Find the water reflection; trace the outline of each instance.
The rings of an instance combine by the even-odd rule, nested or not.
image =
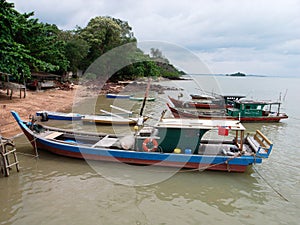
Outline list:
[[[263,188],[256,178],[252,174],[251,176],[252,171],[248,171],[248,175],[242,174],[212,172],[207,171],[203,172],[184,172],[178,173],[170,179],[158,184],[145,187],[138,187],[137,190],[138,194],[143,195],[146,199],[149,195],[153,194],[162,201],[176,202],[176,199],[180,199],[187,204],[198,201],[212,206],[225,213],[233,215],[243,207],[243,204],[263,204],[266,200],[266,194]]]

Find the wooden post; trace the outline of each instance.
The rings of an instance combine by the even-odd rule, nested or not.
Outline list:
[[[244,136],[244,132],[242,129],[241,133],[240,142],[240,151],[244,150],[243,149],[243,142]]]
[[[236,131],[235,143],[238,147],[238,132],[240,131]]]

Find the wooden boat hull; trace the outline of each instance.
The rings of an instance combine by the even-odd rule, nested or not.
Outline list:
[[[29,128],[19,117],[14,111],[12,114],[18,123],[24,133],[32,145],[36,149],[43,149],[58,155],[75,158],[90,160],[95,160],[117,162],[127,163],[141,165],[149,165],[173,167],[186,168],[202,170],[214,170],[234,172],[244,172],[249,165],[262,162],[262,158],[249,155],[244,155],[236,157],[225,155],[224,156],[218,155],[181,154],[154,152],[150,152],[127,150],[106,148],[102,147],[89,147],[75,143],[71,143],[60,140],[49,139],[43,137],[29,129]],[[79,132],[77,132],[78,136]]]
[[[235,120],[239,120],[244,123],[271,123],[280,122],[281,119],[289,118],[285,115],[279,116],[272,116],[252,117],[235,117],[224,115],[204,115],[200,113],[199,114],[193,113],[192,113],[171,107],[169,104],[167,104],[174,118],[183,118],[212,119],[218,119]]]
[[[266,117],[262,116],[264,117],[241,117],[240,120],[241,122],[252,123],[250,122],[257,123],[271,123],[280,122],[281,119],[285,119],[289,117],[285,116],[264,116]]]
[[[75,120],[81,120],[82,116],[81,114],[73,113],[62,113],[58,112],[44,111],[39,111],[35,113],[37,114],[35,115],[40,116],[45,116],[48,118],[46,119],[57,120],[66,120],[70,121]]]
[[[215,99],[215,97],[208,95],[202,94],[204,95],[194,94],[190,94],[190,95],[192,99],[196,99],[200,100],[198,99],[203,100],[211,100]]]
[[[106,98],[111,98],[115,99],[113,98],[125,99],[129,99],[130,97],[130,95],[126,95],[116,94],[106,94]]]
[[[202,119],[222,119],[233,120],[237,120],[237,118],[230,117],[225,115],[225,114],[220,113],[219,115],[210,115],[209,113],[207,114],[196,113],[192,113],[178,109],[175,108],[170,106],[168,103],[167,105],[171,112],[175,119],[176,118],[185,118]]]
[[[89,160],[102,161],[117,162],[141,165],[149,165],[169,167],[193,169],[206,170],[212,170],[232,172],[245,172],[248,166],[254,163],[260,163],[261,159],[257,159],[253,160],[253,157],[241,160],[239,159],[230,160],[230,157],[225,158],[211,157],[209,156],[205,157],[194,155],[161,154],[161,153],[132,152],[115,150],[99,149],[86,148],[74,146],[68,146],[58,143],[48,141],[38,138],[22,129],[28,139],[34,148],[42,149],[55,154],[68,157]]]
[[[130,97],[129,100],[136,101],[143,101],[144,99],[144,97]],[[151,97],[149,97],[145,100],[150,101],[155,101],[155,98]]]
[[[177,107],[182,108],[189,108],[206,109],[223,109],[227,108],[222,104],[208,103],[199,102],[195,101],[185,101],[177,100],[169,96],[170,101]]]

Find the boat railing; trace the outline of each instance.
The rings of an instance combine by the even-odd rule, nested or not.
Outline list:
[[[273,144],[261,131],[257,130],[254,136],[252,137],[248,136],[247,139],[248,142],[253,149],[256,153],[256,155],[261,157],[268,158],[268,157],[271,152],[273,145]]]

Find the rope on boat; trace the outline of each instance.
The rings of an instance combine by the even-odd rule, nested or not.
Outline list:
[[[24,153],[20,152],[17,152],[18,155],[22,155],[27,156],[34,158],[35,158],[39,157],[33,154]]]
[[[18,152],[18,154],[20,154],[30,156],[34,156],[36,159],[39,155],[37,149],[36,140],[38,139],[34,136],[33,140],[29,141],[29,140],[25,142],[17,142],[20,144],[27,144],[29,142],[30,144],[34,143],[34,146],[35,154],[31,154],[23,153]]]
[[[285,197],[269,183],[258,171],[253,165],[253,168],[255,171],[268,186],[280,197],[287,202],[289,202],[289,200]]]

